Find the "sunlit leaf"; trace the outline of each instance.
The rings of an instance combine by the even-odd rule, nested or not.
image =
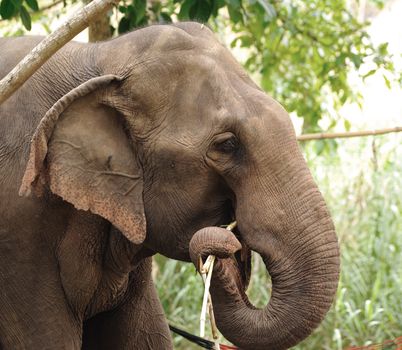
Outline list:
[[[349,131],[351,128],[351,124],[349,120],[345,119],[344,122],[344,127],[346,131]]]
[[[146,9],[147,1],[145,0],[134,0],[134,6],[136,18],[135,23],[136,25],[140,23],[143,18],[144,18]]]
[[[386,86],[387,86],[388,89],[391,89],[391,83],[387,76],[384,74],[383,73],[383,78]]]
[[[24,26],[27,30],[31,30],[31,19],[30,15],[27,10],[24,6],[21,6],[20,11],[20,17]]]
[[[29,7],[34,11],[38,11],[39,9],[38,3],[37,0],[25,0]]]
[[[184,0],[184,1],[181,6],[180,11],[178,15],[178,18],[181,20],[185,20],[190,18],[189,11],[196,1],[197,0]]]

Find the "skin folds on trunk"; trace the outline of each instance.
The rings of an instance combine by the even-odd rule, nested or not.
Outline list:
[[[251,234],[255,240],[245,239],[248,246],[261,255],[272,279],[272,288],[271,299],[265,308],[259,310],[253,306],[246,295],[241,272],[242,266],[233,256],[234,251],[239,248],[236,237],[228,231],[223,235],[219,235],[219,228],[201,230],[200,235],[195,235],[190,246],[190,253],[194,263],[199,255],[205,258],[209,254],[215,254],[220,257],[216,262],[212,276],[211,291],[217,325],[224,336],[242,349],[286,349],[296,344],[308,336],[320,323],[331,305],[337,287],[339,271],[339,256],[338,245],[332,222],[325,208],[325,204],[318,191],[311,197],[315,204],[300,220],[299,225],[302,229],[296,234],[291,234],[293,240],[284,247],[267,228],[264,232],[264,223],[260,224],[261,232]],[[241,227],[241,237],[249,237],[246,227],[256,228],[255,222],[247,224],[238,216]],[[310,211],[321,212],[319,220]]]

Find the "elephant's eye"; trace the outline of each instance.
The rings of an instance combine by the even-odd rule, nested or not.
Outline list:
[[[232,153],[238,150],[239,146],[239,142],[237,138],[232,134],[231,136],[216,140],[215,143],[215,149],[223,153]]]

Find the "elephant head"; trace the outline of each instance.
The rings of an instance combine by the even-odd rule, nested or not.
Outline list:
[[[218,325],[224,336],[244,349],[283,349],[295,344],[310,334],[323,318],[331,304],[337,287],[339,267],[339,256],[337,240],[329,213],[299,149],[291,122],[285,110],[256,86],[226,48],[217,41],[209,29],[197,23],[184,23],[171,26],[151,26],[110,41],[79,49],[84,64],[81,70],[93,75],[58,100],[43,118],[33,137],[30,156],[20,193],[41,192],[45,186],[79,209],[89,210],[107,219],[134,243],[173,258],[189,261],[189,243],[194,233],[203,227],[223,225],[236,217],[238,224],[237,237],[245,249],[251,249],[261,255],[271,276],[273,286],[271,300],[265,308],[260,310],[253,307],[244,294],[244,265],[234,263],[232,259],[219,259],[211,291]]]

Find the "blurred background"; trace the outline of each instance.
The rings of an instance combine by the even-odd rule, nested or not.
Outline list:
[[[99,41],[150,24],[192,19],[208,23],[260,86],[284,105],[291,115],[297,134],[320,132],[344,132],[402,126],[402,0],[132,0],[126,0],[75,38],[81,41]],[[294,349],[343,349],[353,345],[364,346],[402,337],[402,132],[379,136],[311,141],[300,143],[304,155],[333,215],[341,247],[341,276],[336,300],[322,325],[306,340]],[[167,317],[172,324],[198,335],[203,284],[192,265],[155,256],[153,274]],[[0,35],[7,36],[30,34],[46,35],[59,26],[68,14],[83,6],[83,2],[67,0],[0,0]],[[270,299],[266,287],[270,282],[260,259],[254,255],[252,278],[248,293],[255,305],[262,306]],[[175,335],[175,349],[198,349],[193,345]]]

